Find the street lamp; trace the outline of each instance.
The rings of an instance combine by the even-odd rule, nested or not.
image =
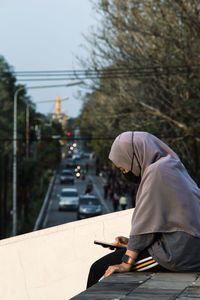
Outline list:
[[[67,83],[69,84],[53,85],[35,86],[25,87],[21,87],[16,90],[14,96],[14,104],[13,123],[13,208],[12,212],[13,216],[13,221],[12,234],[14,237],[17,233],[17,99],[19,94],[22,90],[31,89],[41,89],[46,88],[65,87],[71,87],[69,86],[79,85],[83,83],[83,81],[76,81],[78,82]]]

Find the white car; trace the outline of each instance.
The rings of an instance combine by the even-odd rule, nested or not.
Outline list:
[[[61,191],[60,195],[58,195],[59,197],[59,210],[69,210],[71,209],[76,210],[78,206],[79,198],[78,192],[76,188],[63,188]]]
[[[77,153],[76,153],[72,155],[72,158],[76,160],[80,160],[81,158],[81,154]]]

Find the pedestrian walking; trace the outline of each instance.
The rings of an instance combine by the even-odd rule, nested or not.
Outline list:
[[[125,195],[121,195],[119,200],[119,204],[120,204],[122,210],[125,210],[127,206],[127,196]]]
[[[108,195],[109,185],[109,184],[110,183],[106,182],[103,187],[104,187],[104,199],[106,200]]]
[[[119,198],[117,194],[118,193],[114,193],[112,197],[113,210],[116,211],[118,210],[119,202]]]

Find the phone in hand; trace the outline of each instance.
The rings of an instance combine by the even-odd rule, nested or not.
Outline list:
[[[100,241],[94,240],[94,244],[100,245],[104,247],[109,248],[112,250],[117,249],[122,249],[125,247],[121,246],[112,244],[114,243],[109,243]]]

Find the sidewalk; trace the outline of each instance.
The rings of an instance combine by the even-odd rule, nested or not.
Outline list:
[[[90,169],[87,176],[87,180],[91,180],[93,184],[95,193],[99,198],[101,202],[104,207],[105,211],[105,213],[109,213],[114,212],[113,205],[111,199],[110,200],[108,196],[106,200],[104,197],[104,184],[106,184],[106,178],[100,175],[98,177],[96,174],[95,166],[95,162],[96,161],[92,160],[90,162]],[[127,208],[128,209],[133,207],[130,205],[130,199],[128,199],[128,203]],[[119,204],[118,211],[122,210],[121,209],[120,206]]]
[[[113,211],[113,207],[111,201],[108,199],[104,199],[104,190],[103,185],[104,183],[103,178],[95,175],[88,175],[88,179],[92,181],[95,194],[98,196],[103,206],[106,213],[114,212]]]
[[[93,184],[93,190],[100,200],[103,206],[103,209],[104,213],[109,213],[113,212],[113,207],[111,202],[109,199],[105,200],[104,197],[104,186],[105,180],[103,177],[99,176],[96,175],[95,159],[91,159],[89,163],[89,170],[87,175],[86,178],[87,181],[91,181]]]

